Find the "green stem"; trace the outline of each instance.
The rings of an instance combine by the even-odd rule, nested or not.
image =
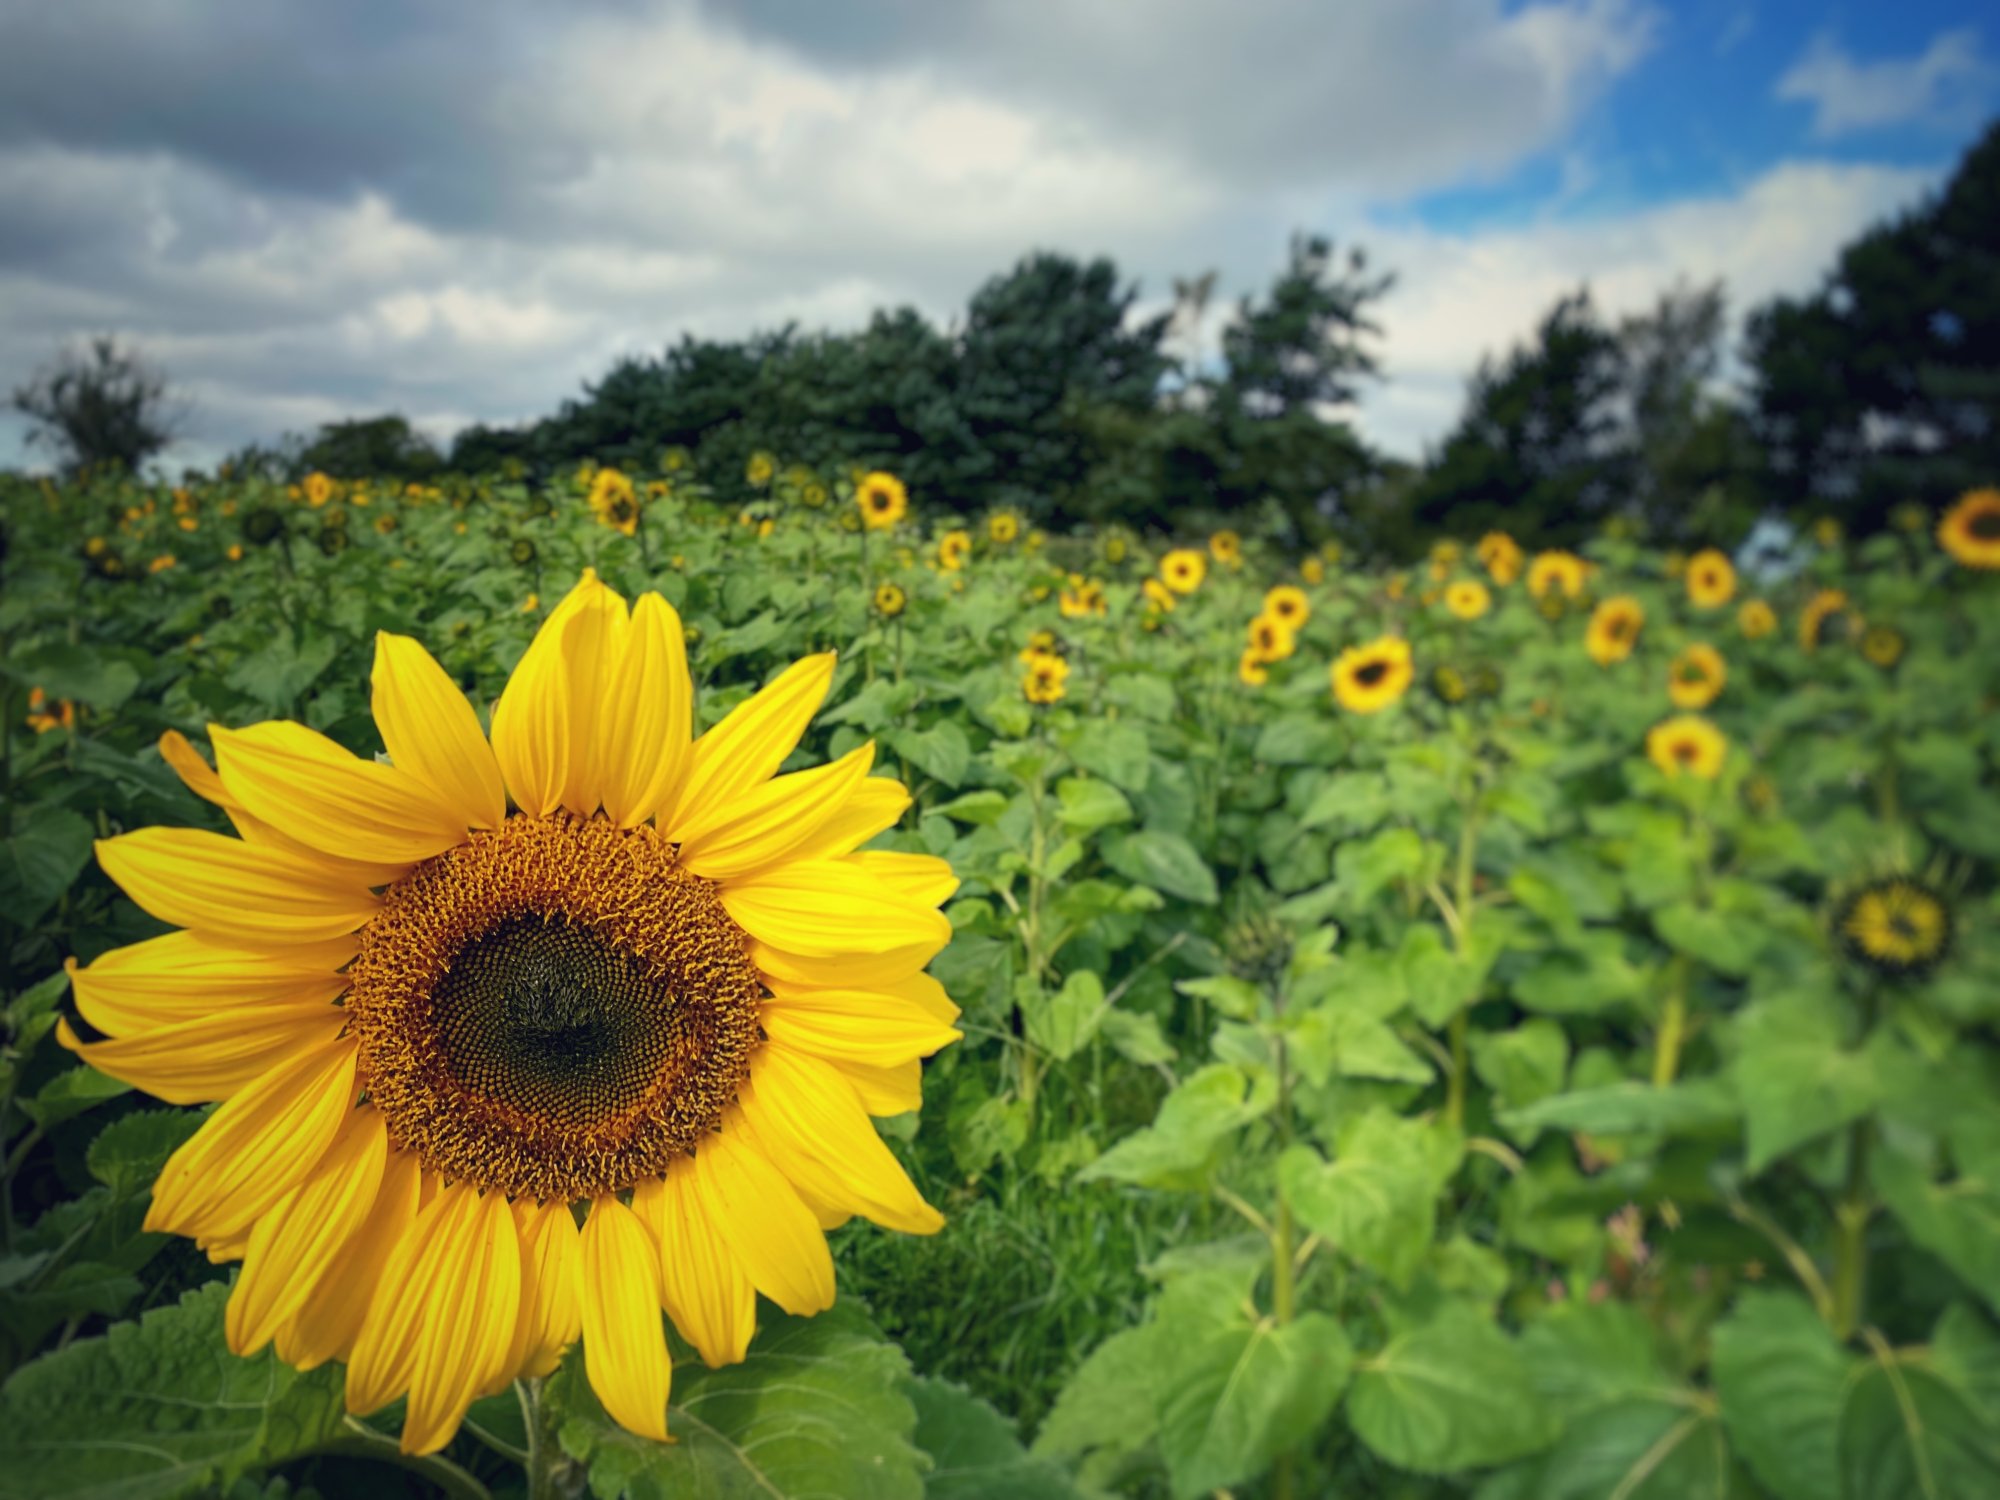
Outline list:
[[[1862,1322],[1867,1262],[1866,1231],[1874,1210],[1869,1174],[1869,1159],[1873,1135],[1873,1120],[1865,1115],[1851,1126],[1845,1189],[1835,1209],[1836,1236],[1831,1325],[1836,1337],[1844,1341],[1851,1337]],[[1877,1008],[1876,994],[1871,989],[1862,1002],[1862,1036],[1864,1043],[1873,1029]]]
[[[449,1500],[492,1500],[490,1491],[474,1476],[440,1455],[417,1456],[403,1453],[396,1440],[375,1432],[350,1416],[341,1432],[318,1451],[363,1458],[393,1464],[428,1480]]]
[[[1282,1184],[1276,1190],[1276,1213],[1270,1236],[1273,1270],[1272,1303],[1274,1321],[1282,1328],[1294,1318],[1295,1276],[1294,1221]],[[1289,1081],[1285,1041],[1280,1034],[1274,1046],[1278,1088],[1276,1119],[1281,1151],[1289,1145],[1292,1133]],[[1274,1465],[1272,1489],[1273,1500],[1293,1500],[1295,1456],[1290,1448],[1279,1454]]]
[[[581,1476],[576,1466],[562,1450],[555,1433],[545,1419],[542,1401],[543,1380],[539,1379],[515,1381],[515,1390],[522,1409],[528,1444],[526,1471],[528,1500],[570,1500],[581,1491]]]
[[[1475,909],[1474,890],[1479,824],[1476,786],[1468,784],[1462,804],[1462,822],[1454,875],[1453,905],[1458,919],[1453,931],[1457,953],[1463,960],[1469,952]],[[1468,1067],[1469,1009],[1463,1006],[1450,1019],[1451,1068],[1445,1114],[1453,1129],[1463,1130],[1465,1118]],[[1476,996],[1467,1002],[1467,1006],[1476,1001]]]
[[[1664,1088],[1675,1082],[1687,1021],[1688,962],[1685,955],[1678,955],[1674,961],[1669,990],[1657,1040],[1652,1079],[1655,1087]]]
[[[1467,1094],[1469,1011],[1461,1009],[1451,1017],[1449,1029],[1450,1056],[1451,1064],[1446,1105],[1446,1119],[1456,1129],[1463,1129]]]

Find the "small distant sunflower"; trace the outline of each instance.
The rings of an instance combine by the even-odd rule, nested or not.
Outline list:
[[[1245,648],[1239,659],[1238,668],[1238,679],[1248,686],[1261,687],[1269,682],[1268,659],[1259,656],[1254,646]]]
[[[1886,672],[1892,670],[1901,660],[1908,644],[1902,633],[1891,626],[1877,623],[1869,625],[1862,634],[1860,645],[1861,654],[1869,663]]]
[[[591,478],[587,504],[601,524],[629,538],[635,535],[639,523],[640,507],[634,485],[628,477],[616,469],[602,468]]]
[[[1477,545],[1476,554],[1496,586],[1508,587],[1519,578],[1525,561],[1523,550],[1510,535],[1495,530],[1484,535]]]
[[[2000,569],[2000,489],[1987,488],[1969,492],[1960,498],[1939,521],[1936,533],[1940,546],[1962,566],[1983,570]]]
[[[1738,626],[1744,637],[1752,640],[1764,638],[1775,631],[1778,623],[1775,612],[1765,600],[1752,599],[1745,602],[1738,610]]]
[[[1224,529],[1213,533],[1209,540],[1210,554],[1219,565],[1233,569],[1241,565],[1242,557],[1241,537],[1233,530]]]
[[[1029,655],[1022,680],[1022,691],[1028,702],[1038,706],[1049,706],[1061,701],[1067,693],[1066,684],[1070,668],[1066,659],[1057,654],[1037,652]]]
[[[672,445],[663,450],[658,464],[663,473],[676,474],[686,469],[690,465],[691,457],[688,449],[679,445]]]
[[[1445,605],[1452,615],[1461,620],[1468,621],[1480,618],[1489,611],[1492,596],[1486,586],[1474,580],[1459,580],[1449,585],[1444,592]]]
[[[923,969],[951,938],[939,906],[956,885],[941,859],[857,850],[910,805],[901,783],[871,776],[872,744],[825,766],[779,775],[833,679],[831,654],[801,660],[695,740],[680,621],[657,593],[628,605],[589,573],[542,625],[493,709],[490,741],[471,702],[417,641],[377,637],[372,706],[389,761],[356,754],[295,722],[212,730],[214,768],[176,733],[160,749],[190,787],[236,822],[241,836],[151,827],[98,842],[99,863],[139,906],[174,930],[70,969],[77,1010],[107,1041],[83,1041],[65,1020],[58,1037],[97,1069],[176,1104],[221,1103],[158,1174],[145,1227],[192,1237],[216,1260],[241,1260],[224,1322],[229,1349],[244,1356],[268,1346],[300,1369],[344,1360],[347,1408],[364,1415],[407,1395],[403,1451],[433,1453],[453,1439],[472,1401],[521,1377],[546,1376],[581,1335],[584,1375],[613,1419],[637,1434],[665,1440],[672,1364],[660,1310],[710,1365],[741,1361],[754,1331],[757,1293],[800,1316],[832,1305],[835,1273],[822,1230],[855,1214],[913,1233],[941,1227],[869,1120],[918,1106],[919,1058],[956,1038],[954,1006]]]
[[[1206,575],[1206,560],[1200,552],[1190,548],[1169,551],[1160,561],[1160,577],[1167,587],[1177,594],[1188,595],[1200,587]]]
[[[1377,713],[1395,703],[1408,689],[1414,672],[1409,643],[1404,638],[1391,636],[1344,650],[1331,666],[1330,673],[1333,694],[1340,706],[1351,712],[1364,715]]]
[[[1698,715],[1688,714],[1668,719],[1654,726],[1647,734],[1646,751],[1652,763],[1668,777],[1688,775],[1705,780],[1713,780],[1720,774],[1726,755],[1728,741],[1714,725]]]
[[[1736,590],[1736,572],[1729,558],[1718,549],[1710,548],[1697,553],[1689,562],[1686,572],[1686,582],[1689,599],[1697,608],[1708,609],[1717,608],[1729,602]]]
[[[73,729],[75,722],[75,706],[70,700],[61,700],[51,706],[44,689],[34,685],[28,694],[26,724],[38,734],[58,729]]]
[[[906,592],[896,583],[885,581],[877,586],[872,595],[872,606],[875,612],[883,617],[892,619],[901,615],[907,606]]]
[[[307,476],[302,486],[303,496],[311,507],[317,509],[323,507],[335,497],[337,487],[334,480],[322,472],[314,471]]]
[[[1316,556],[1309,556],[1301,561],[1299,570],[1301,579],[1309,585],[1318,585],[1324,582],[1326,571],[1326,565],[1322,559]]]
[[[1019,654],[1018,660],[1025,665],[1038,655],[1065,656],[1065,648],[1055,632],[1048,629],[1039,629],[1031,633],[1028,644]]]
[[[1387,598],[1393,602],[1400,602],[1406,595],[1409,582],[1408,574],[1401,572],[1392,573],[1384,582],[1384,591]]]
[[[1538,600],[1556,594],[1572,601],[1581,595],[1587,578],[1588,564],[1580,557],[1563,549],[1541,552],[1534,559],[1528,571],[1528,590]]]
[[[939,567],[945,571],[956,572],[962,569],[971,553],[972,541],[970,534],[963,530],[953,530],[946,533],[939,539],[937,547],[937,559]]]
[[[1642,631],[1645,617],[1643,608],[1635,598],[1624,594],[1604,599],[1594,610],[1586,630],[1585,644],[1588,655],[1600,666],[1610,666],[1629,657]]]
[[[1099,581],[1072,573],[1058,597],[1058,607],[1064,618],[1079,618],[1107,614],[1108,606],[1103,586]]]
[[[1245,651],[1261,663],[1269,663],[1287,659],[1295,653],[1296,637],[1291,625],[1266,612],[1251,622],[1247,629],[1248,642]]]
[[[1949,951],[1954,931],[1950,907],[1941,891],[1912,876],[1899,874],[1873,880],[1848,894],[1834,912],[1833,927],[1843,947],[1853,960],[1892,979],[1918,977],[1936,966]]]
[[[1799,628],[1800,645],[1807,651],[1816,650],[1826,639],[1828,622],[1844,613],[1848,609],[1849,600],[1845,592],[1837,589],[1821,589],[1810,599],[1802,611]]]
[[[770,484],[776,471],[776,462],[772,455],[766,452],[759,451],[752,454],[746,464],[745,471],[745,482],[753,488],[762,489]]]
[[[904,483],[893,474],[879,470],[866,473],[856,487],[855,503],[863,523],[868,530],[880,530],[892,527],[901,521],[908,513],[908,494]]]
[[[525,538],[514,540],[510,548],[510,558],[516,565],[525,567],[536,563],[538,552],[534,542]]]
[[[812,478],[799,487],[798,498],[801,504],[810,509],[819,510],[826,506],[830,498],[827,486],[816,478]]]
[[[1020,514],[1011,510],[999,510],[990,514],[987,520],[988,539],[996,545],[1003,546],[1011,545],[1020,535],[1022,524]]]
[[[1263,614],[1276,620],[1295,632],[1306,624],[1311,614],[1310,602],[1303,590],[1293,585],[1279,585],[1268,590],[1264,598]]]
[[[1123,565],[1131,554],[1131,538],[1123,529],[1113,528],[1104,532],[1099,541],[1099,554],[1107,565],[1114,568]]]
[[[1437,700],[1448,705],[1457,705],[1466,701],[1471,695],[1471,686],[1464,673],[1454,666],[1447,664],[1441,664],[1432,670],[1429,680],[1430,691]]]
[[[1344,548],[1341,541],[1330,539],[1322,543],[1318,553],[1325,564],[1330,567],[1338,566],[1344,558]]]
[[[1689,646],[1676,656],[1670,667],[1668,689],[1670,699],[1676,707],[1686,710],[1699,710],[1707,707],[1718,697],[1727,680],[1726,664],[1718,651],[1704,642]]]
[[[1174,592],[1159,578],[1149,577],[1142,582],[1141,588],[1148,612],[1154,614],[1170,613],[1178,606]]]
[[[174,554],[169,553],[156,556],[148,564],[148,572],[155,574],[162,573],[177,566],[177,559]]]

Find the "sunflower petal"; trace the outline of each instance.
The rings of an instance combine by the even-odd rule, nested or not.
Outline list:
[[[335,971],[352,957],[357,945],[352,935],[273,953],[215,944],[187,931],[176,931],[107,952],[83,968],[72,958],[65,963],[78,1010],[95,1028],[113,1037],[200,1018],[234,1008],[250,1009],[311,1001],[330,1003],[347,987],[346,977]]]
[[[883,1117],[918,1111],[922,1104],[922,1065],[915,1060],[890,1068],[879,1068],[838,1059],[827,1060],[853,1087],[870,1116]]]
[[[402,770],[353,755],[330,739],[294,722],[270,721],[237,732],[212,724],[209,731],[222,781],[248,812],[304,845],[330,855],[382,862],[416,862],[463,841],[465,828],[426,785]]]
[[[318,1284],[275,1335],[278,1356],[295,1368],[307,1371],[334,1359],[349,1358],[385,1269],[423,1203],[423,1172],[415,1154],[391,1148],[378,1190],[363,1222],[326,1268]]]
[[[830,764],[773,778],[726,804],[711,804],[706,818],[690,819],[675,835],[681,843],[680,861],[696,874],[714,880],[742,879],[789,858],[851,794],[872,768],[876,747],[870,741]]]
[[[170,925],[187,928],[212,940],[269,949],[293,940],[329,940],[354,932],[372,916],[378,903],[366,888],[346,883],[316,861],[202,830],[155,826],[96,842],[97,858],[108,875],[144,910]]]
[[[829,1203],[861,1215],[886,1228],[920,1234],[934,1233],[944,1225],[943,1216],[925,1202],[877,1133],[853,1088],[830,1066],[773,1042],[759,1049],[753,1057],[750,1077],[739,1093],[739,1104],[774,1166],[796,1186]]]
[[[357,1049],[352,1039],[329,1040],[268,1073],[224,1103],[167,1161],[156,1182],[145,1228],[192,1235],[223,1236],[250,1225],[311,1172],[332,1143],[354,1101]]]
[[[626,650],[629,622],[624,598],[591,576],[569,596],[575,601],[573,617],[562,640],[568,701],[570,751],[561,804],[580,817],[588,817],[599,808],[609,778],[609,746],[602,733],[605,721],[626,707],[611,700]]]
[[[603,804],[607,816],[621,828],[640,824],[674,801],[685,776],[690,752],[692,689],[687,667],[682,623],[673,608],[658,593],[646,593],[634,605],[618,675],[603,704],[599,724],[604,760]]]
[[[506,791],[498,765],[470,701],[423,646],[414,639],[385,632],[378,632],[372,678],[372,713],[392,763],[425,786],[459,826],[496,828],[505,816]]]
[[[882,1068],[930,1055],[962,1036],[926,1004],[890,990],[826,990],[779,984],[760,1008],[760,1023],[768,1037],[820,1057],[843,1058]]]
[[[338,1035],[347,1018],[341,1009],[321,1001],[219,1012],[100,1042],[83,1043],[65,1018],[58,1022],[58,1041],[97,1070],[171,1104],[188,1105],[229,1098],[278,1066]]]
[[[638,1217],[614,1196],[594,1199],[581,1236],[584,1360],[589,1383],[608,1413],[628,1431],[660,1441],[669,1441],[666,1414],[672,1368],[661,1322],[660,1250]]]
[[[853,953],[829,955],[802,955],[753,939],[749,946],[750,957],[769,982],[829,988],[873,989],[890,987],[922,971],[939,950],[933,940],[897,947],[878,953]]]
[[[560,806],[569,775],[571,748],[570,698],[564,637],[577,611],[569,605],[579,594],[575,589],[543,623],[511,675],[492,713],[491,744],[508,790],[519,810],[531,817],[544,817]],[[595,575],[586,571],[586,581],[595,586]]]
[[[704,1140],[694,1156],[694,1182],[705,1216],[720,1234],[757,1289],[788,1312],[806,1317],[831,1307],[835,1294],[833,1266],[824,1236],[812,1212],[771,1162],[735,1137],[725,1128]]]
[[[830,651],[799,660],[704,734],[692,746],[687,777],[670,816],[663,818],[661,826],[673,838],[682,824],[695,822],[771,777],[796,746],[830,686],[836,658]]]
[[[387,1133],[379,1110],[364,1108],[350,1111],[344,1127],[314,1172],[256,1224],[227,1307],[225,1330],[230,1351],[240,1356],[252,1354],[271,1341],[313,1293],[323,1274],[369,1217],[381,1188],[388,1157]]]
[[[921,906],[939,907],[955,893],[960,883],[946,860],[929,855],[888,851],[865,851],[847,856],[845,862],[865,870],[898,895]]]
[[[755,1289],[748,1275],[709,1218],[696,1185],[694,1161],[685,1158],[673,1164],[662,1179],[650,1179],[634,1189],[633,1206],[660,1245],[663,1304],[676,1329],[712,1369],[742,1361],[755,1330]]]
[[[569,1202],[554,1200],[538,1205],[524,1200],[516,1202],[523,1254],[523,1302],[514,1363],[522,1377],[538,1378],[554,1371],[565,1349],[578,1338],[581,1327],[581,1253],[579,1236]]]
[[[850,854],[880,833],[894,826],[914,800],[904,782],[888,777],[868,777],[856,787],[847,802],[813,832],[812,836],[792,851],[791,857],[799,859],[829,859]]]
[[[854,953],[879,954],[929,943],[932,956],[944,947],[951,935],[950,922],[940,913],[907,897],[850,859],[792,863],[722,887],[721,898],[728,913],[754,939],[803,957],[829,957]]]
[[[429,1289],[422,1311],[401,1447],[406,1454],[421,1455],[439,1451],[453,1438],[477,1394],[504,1382],[518,1320],[521,1285],[521,1244],[512,1209],[499,1191],[479,1192],[462,1182],[440,1194],[448,1208],[437,1222],[437,1233],[424,1245],[415,1280]]]

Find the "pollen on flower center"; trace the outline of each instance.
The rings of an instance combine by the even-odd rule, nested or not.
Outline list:
[[[677,864],[673,846],[650,828],[619,831],[604,819],[515,817],[420,865],[385,894],[382,909],[363,931],[346,1002],[359,1045],[364,1083],[393,1140],[447,1178],[537,1199],[601,1196],[657,1175],[699,1143],[733,1101],[757,1042],[761,982],[712,885]]]

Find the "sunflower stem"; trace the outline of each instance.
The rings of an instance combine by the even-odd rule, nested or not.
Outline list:
[[[1652,1078],[1655,1087],[1664,1088],[1672,1084],[1677,1076],[1679,1057],[1686,1033],[1689,966],[1685,954],[1676,956],[1671,969],[1670,985],[1656,1046]]]
[[[491,1493],[476,1477],[441,1455],[416,1456],[404,1453],[395,1439],[374,1431],[350,1416],[340,1433],[323,1446],[319,1451],[368,1459],[395,1465],[430,1481],[449,1500],[492,1500]]]
[[[1869,1174],[1869,1159],[1873,1133],[1873,1119],[1865,1115],[1850,1127],[1846,1181],[1843,1195],[1834,1210],[1837,1234],[1831,1295],[1833,1307],[1829,1321],[1835,1336],[1844,1342],[1854,1334],[1862,1320],[1868,1254],[1865,1234],[1874,1209]],[[1876,991],[1872,986],[1863,998],[1861,1036],[1864,1043],[1873,1030],[1878,1009]]]

